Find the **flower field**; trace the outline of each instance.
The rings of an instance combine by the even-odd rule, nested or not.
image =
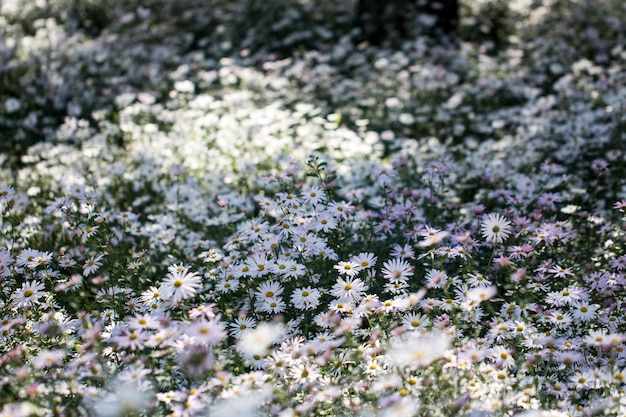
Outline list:
[[[0,416],[181,416],[256,417],[352,416],[367,417],[466,416],[581,417],[626,415],[626,6],[620,0],[463,1],[458,41],[439,43],[417,34],[404,41],[373,46],[358,41],[358,29],[351,27],[353,2],[316,1],[84,0],[1,0],[0,15]]]

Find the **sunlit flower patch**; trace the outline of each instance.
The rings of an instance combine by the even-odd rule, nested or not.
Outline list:
[[[603,0],[594,11],[512,3],[510,11],[519,21],[500,51],[480,36],[445,48],[419,36],[400,45],[366,46],[338,32],[347,16],[341,5],[314,7],[282,0],[273,5],[280,19],[248,31],[236,1],[211,14],[191,0],[183,12],[165,1],[162,8],[136,4],[110,6],[98,21],[88,8],[76,15],[49,4],[46,14],[36,2],[6,1],[0,19],[7,34],[0,53],[7,61],[2,85],[20,84],[13,90],[0,85],[0,131],[16,145],[14,154],[3,147],[0,192],[0,415],[31,416],[557,416],[626,415],[626,261],[625,80],[622,21],[614,11],[623,5]],[[556,42],[565,32],[582,42],[579,49]],[[496,2],[480,1],[467,10],[489,10]],[[324,27],[330,15],[338,20],[333,30]],[[215,28],[210,37],[200,28]]]

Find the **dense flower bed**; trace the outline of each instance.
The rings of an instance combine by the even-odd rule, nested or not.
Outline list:
[[[7,139],[0,177],[0,416],[262,416],[626,416],[626,160],[626,93],[625,8],[618,1],[589,4],[546,2],[543,7],[517,2],[510,12],[516,22],[505,45],[496,50],[486,37],[441,47],[422,37],[376,48],[353,42],[355,32],[344,33],[349,8],[276,2],[273,25],[251,23],[244,12],[254,13],[256,2],[231,2],[209,13],[202,2],[105,2],[106,14],[98,15],[98,1],[72,2],[77,9],[26,1],[3,1],[2,77],[0,126]],[[496,0],[476,2],[464,12],[462,34],[485,8],[501,7]],[[580,47],[563,44],[562,36],[575,37]]]

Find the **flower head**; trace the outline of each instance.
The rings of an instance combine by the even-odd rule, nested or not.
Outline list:
[[[488,214],[481,226],[481,234],[488,242],[495,243],[501,243],[508,238],[512,230],[511,223],[510,221],[496,213]]]
[[[83,269],[83,274],[84,276],[88,276],[92,274],[98,270],[102,265],[101,259],[102,260],[104,256],[103,254],[99,254],[97,255],[92,257],[88,260],[85,263]]]
[[[201,278],[196,272],[189,272],[189,267],[173,265],[174,266],[168,267],[169,271],[161,287],[163,298],[168,300],[170,304],[174,305],[179,303],[184,299],[192,298],[202,286]]]
[[[422,334],[415,332],[408,332],[406,336],[395,339],[392,343],[389,352],[391,358],[394,363],[401,368],[408,367],[412,369],[424,367],[441,357],[450,346],[450,340],[448,336],[441,332],[433,332]]]
[[[45,287],[43,283],[36,281],[30,281],[22,284],[21,288],[17,290],[13,293],[11,297],[15,308],[21,308],[28,307],[34,304],[38,303],[38,299],[42,297],[46,293],[43,291]]]
[[[255,328],[242,333],[237,346],[238,350],[250,356],[263,356],[268,353],[267,350],[273,343],[282,338],[284,334],[284,330],[280,324],[270,323],[262,322]]]
[[[349,261],[347,262],[341,261],[332,268],[336,269],[341,275],[345,275],[349,277],[353,277],[357,275],[362,268],[361,265],[355,262]]]
[[[395,258],[385,262],[381,271],[384,277],[392,282],[405,281],[409,277],[413,275],[413,266],[407,262],[399,258]]]

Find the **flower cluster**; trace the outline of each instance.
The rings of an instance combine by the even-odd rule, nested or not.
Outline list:
[[[328,10],[278,1],[282,18],[267,30],[268,47],[284,52],[296,44],[312,48],[280,60],[238,20],[236,0],[211,15],[191,0],[185,13],[159,1],[109,8],[105,30],[87,9],[77,15],[50,7],[48,20],[36,19],[21,43],[0,43],[0,56],[10,57],[8,71],[32,80],[46,55],[47,83],[32,83],[39,98],[16,97],[0,86],[1,130],[19,140],[28,132],[47,138],[6,158],[0,174],[0,416],[259,416],[553,416],[626,415],[626,190],[625,55],[617,41],[623,28],[613,19],[597,21],[585,32],[590,39],[578,56],[573,49],[546,52],[552,39],[542,33],[553,17],[545,8],[516,5],[520,34],[497,54],[490,45],[458,41],[457,49],[433,46],[424,38],[406,41],[399,50],[351,43],[351,34],[313,49],[314,39],[334,36],[320,29]],[[29,30],[28,17],[44,13],[37,7],[12,7],[29,1],[7,1],[0,18],[15,41],[19,30]],[[567,22],[578,22],[579,9],[562,15]],[[215,37],[200,27],[216,27]],[[607,2],[601,10],[619,10]]]

